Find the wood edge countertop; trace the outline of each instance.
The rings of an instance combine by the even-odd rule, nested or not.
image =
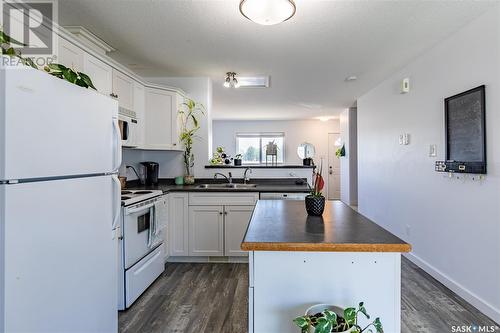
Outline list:
[[[306,212],[304,202],[299,201],[267,200],[258,200],[240,248],[245,251],[280,251],[287,252],[291,251],[318,252],[391,252],[406,253],[411,251],[412,246],[340,201],[327,201],[323,216],[317,217],[308,216]]]
[[[323,243],[288,243],[266,242],[243,242],[241,245],[241,249],[245,251],[293,251],[316,252],[395,252],[406,253],[411,251],[411,245],[406,243],[402,244],[359,244],[347,243],[343,244]]]

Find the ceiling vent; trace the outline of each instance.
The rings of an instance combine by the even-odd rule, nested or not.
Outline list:
[[[240,89],[241,88],[268,88],[270,85],[270,80],[269,76],[266,76],[263,75],[259,76],[238,76],[238,81]]]

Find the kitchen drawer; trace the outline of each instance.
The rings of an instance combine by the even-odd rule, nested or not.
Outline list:
[[[229,193],[212,192],[206,193],[201,193],[193,192],[189,194],[189,205],[214,205],[218,206],[223,205],[238,205],[240,206],[255,205],[259,198],[259,194],[251,192]]]
[[[165,267],[164,260],[164,246],[161,245],[136,264],[126,271],[125,275],[126,291],[126,306],[130,307],[134,302],[156,279],[163,272]]]

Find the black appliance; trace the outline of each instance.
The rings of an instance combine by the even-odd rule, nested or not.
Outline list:
[[[144,175],[145,185],[157,185],[158,183],[159,169],[159,165],[157,162],[145,161],[147,162],[143,162],[139,163],[144,167]]]

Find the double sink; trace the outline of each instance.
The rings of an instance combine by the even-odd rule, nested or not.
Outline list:
[[[258,184],[239,184],[229,183],[226,183],[222,184],[202,184],[197,186],[197,188],[204,189],[249,189],[256,188]]]

